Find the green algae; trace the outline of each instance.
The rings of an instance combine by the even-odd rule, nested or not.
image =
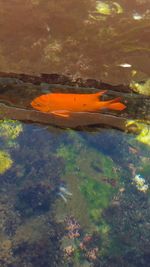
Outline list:
[[[57,150],[57,156],[63,158],[65,165],[64,171],[62,177],[62,179],[66,181],[67,187],[72,194],[72,196],[64,205],[61,200],[57,206],[56,213],[63,214],[63,209],[74,216],[79,221],[85,232],[91,235],[96,234],[97,238],[99,238],[98,251],[98,257],[107,257],[113,245],[113,241],[111,237],[111,226],[104,217],[105,212],[111,205],[113,199],[121,184],[121,171],[117,167],[112,158],[104,154],[93,147],[77,132],[69,130],[68,133],[68,138],[60,146]],[[81,264],[83,258],[85,258],[79,246],[80,239],[73,243],[75,247],[75,254],[72,259],[79,264]],[[62,209],[59,208],[63,205]]]
[[[103,210],[109,206],[112,196],[115,191],[112,187],[111,185],[100,182],[94,181],[93,179],[89,178],[88,178],[82,183],[81,184],[81,191],[84,195],[88,203],[89,209],[89,214],[93,221],[98,223],[101,217]]]
[[[63,178],[67,183],[69,189],[72,193],[72,198],[66,204],[68,209],[72,211],[81,224],[87,231],[92,233],[95,232],[101,236],[101,250],[100,254],[103,255],[107,254],[107,250],[110,244],[110,237],[109,235],[110,227],[103,217],[103,213],[110,205],[115,193],[117,192],[120,184],[120,177],[121,175],[113,161],[110,157],[105,155],[91,146],[89,146],[79,133],[70,130],[68,137],[69,142],[65,142],[61,144],[60,148],[57,149],[57,156],[62,157],[65,161],[65,167],[63,175]]]
[[[118,177],[117,167],[113,161],[110,157],[105,155],[93,148],[89,146],[88,145],[85,140],[81,137],[81,135],[75,132],[71,131],[69,133],[69,143],[65,144],[62,143],[60,147],[57,150],[57,156],[59,156],[63,158],[66,162],[65,172],[72,172],[76,173],[79,177],[83,179],[91,176],[93,180],[101,181],[101,179],[112,180],[116,180],[120,177]]]
[[[12,167],[13,162],[9,154],[10,153],[8,153],[5,151],[0,150],[0,174],[2,174],[10,168],[11,168],[11,165]]]

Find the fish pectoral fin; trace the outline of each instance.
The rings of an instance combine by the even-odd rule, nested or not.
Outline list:
[[[70,116],[70,112],[66,110],[55,110],[57,111],[52,111],[51,113],[57,116],[68,118]]]

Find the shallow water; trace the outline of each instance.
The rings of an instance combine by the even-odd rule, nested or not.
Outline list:
[[[16,136],[12,137],[12,133],[8,136],[1,133],[1,149],[0,153],[1,161],[0,177],[1,183],[1,253],[1,266],[20,266],[20,264],[28,266],[148,266],[149,258],[149,223],[150,217],[149,208],[149,160],[150,150],[147,146],[135,141],[135,136],[111,129],[95,129],[91,131],[83,131],[63,130],[52,127],[34,126],[15,122],[12,127]],[[135,176],[140,174],[144,182],[142,185],[136,182]],[[10,120],[8,129],[12,125]],[[3,156],[4,150],[7,155]]]
[[[52,266],[81,267],[148,267],[150,260],[150,189],[150,135],[149,62],[149,48],[148,41],[149,19],[148,0],[124,1],[97,1],[93,0],[83,1],[29,0],[24,2],[13,0],[11,6],[9,0],[0,0],[0,33],[1,38],[0,49],[0,76],[5,78],[0,78],[0,119],[0,152],[0,267],[47,267]],[[113,113],[119,117],[125,119],[127,124],[131,123],[132,118],[134,131],[121,131],[105,125],[81,127],[73,130],[65,127],[61,128],[46,124],[40,119],[38,124],[34,123],[28,113],[31,109],[30,102],[36,95],[49,92],[53,88],[48,79],[45,81],[29,76],[27,81],[13,80],[9,72],[36,75],[43,73],[64,75],[73,82],[64,81],[62,88],[68,85],[73,87],[65,90],[84,90],[84,86],[79,89],[78,78],[97,80],[107,84],[109,89],[112,87],[111,97],[121,95],[128,108],[122,113]],[[10,111],[7,115],[3,111],[1,103],[25,109],[27,115],[20,120],[13,120]],[[114,85],[119,86],[119,92],[115,92]],[[136,88],[138,94],[131,92]],[[63,80],[58,80],[54,87]],[[120,90],[127,87],[127,91]]]

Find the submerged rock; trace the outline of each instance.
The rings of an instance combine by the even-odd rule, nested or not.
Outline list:
[[[61,214],[71,210],[73,215],[79,222],[81,226],[84,230],[93,235],[94,232],[101,237],[101,247],[98,247],[98,255],[103,255],[107,249],[109,242],[109,233],[110,229],[109,225],[105,221],[103,217],[103,213],[106,208],[110,205],[115,193],[118,189],[120,185],[120,172],[116,165],[110,157],[104,154],[93,147],[88,143],[85,140],[79,133],[73,131],[69,131],[68,136],[57,150],[57,155],[63,158],[65,162],[65,167],[63,175],[63,179],[67,182],[68,186],[72,193],[72,197],[68,203],[66,203],[65,210],[61,210]],[[97,247],[95,252],[92,247],[91,250],[87,254],[87,258],[93,257],[97,257]]]
[[[61,240],[63,233],[63,229],[61,224],[57,224],[50,216],[40,215],[35,218],[31,218],[28,220],[23,222],[23,224],[17,229],[16,234],[13,239],[13,246],[12,251],[14,259],[15,264],[13,265],[16,267],[25,266],[29,266],[33,267],[35,266],[40,267],[63,266],[63,254],[61,248]]]
[[[54,203],[55,198],[56,194],[55,195],[55,190],[49,186],[43,185],[39,183],[39,184],[32,185],[27,187],[27,186],[18,192],[17,197],[16,209],[19,210],[21,215],[24,216],[28,216],[40,214],[48,211],[51,207],[52,203]]]

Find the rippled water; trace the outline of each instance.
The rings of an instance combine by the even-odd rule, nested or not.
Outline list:
[[[149,81],[149,1],[144,0],[128,1],[121,0],[116,2],[91,0],[85,1],[28,0],[23,2],[18,0],[0,0],[0,7],[0,117],[0,267],[47,267],[52,266],[81,267],[148,267],[150,260],[150,201],[149,197],[150,175],[150,127],[149,120],[150,116]],[[112,129],[110,124],[91,126],[87,123],[75,129],[66,127],[66,124],[57,123],[49,125],[47,117],[31,112],[31,100],[38,95],[49,92],[54,89],[58,91],[59,86],[68,92],[72,90],[83,92],[90,82],[91,92],[97,88],[103,89],[101,83],[107,87],[109,97],[120,96],[128,108],[122,113],[116,112],[106,115],[116,115],[125,122],[123,128],[116,127]],[[83,82],[80,89],[81,82],[88,79],[89,83]],[[43,73],[48,75],[38,76]],[[132,127],[132,131],[126,131]]]

